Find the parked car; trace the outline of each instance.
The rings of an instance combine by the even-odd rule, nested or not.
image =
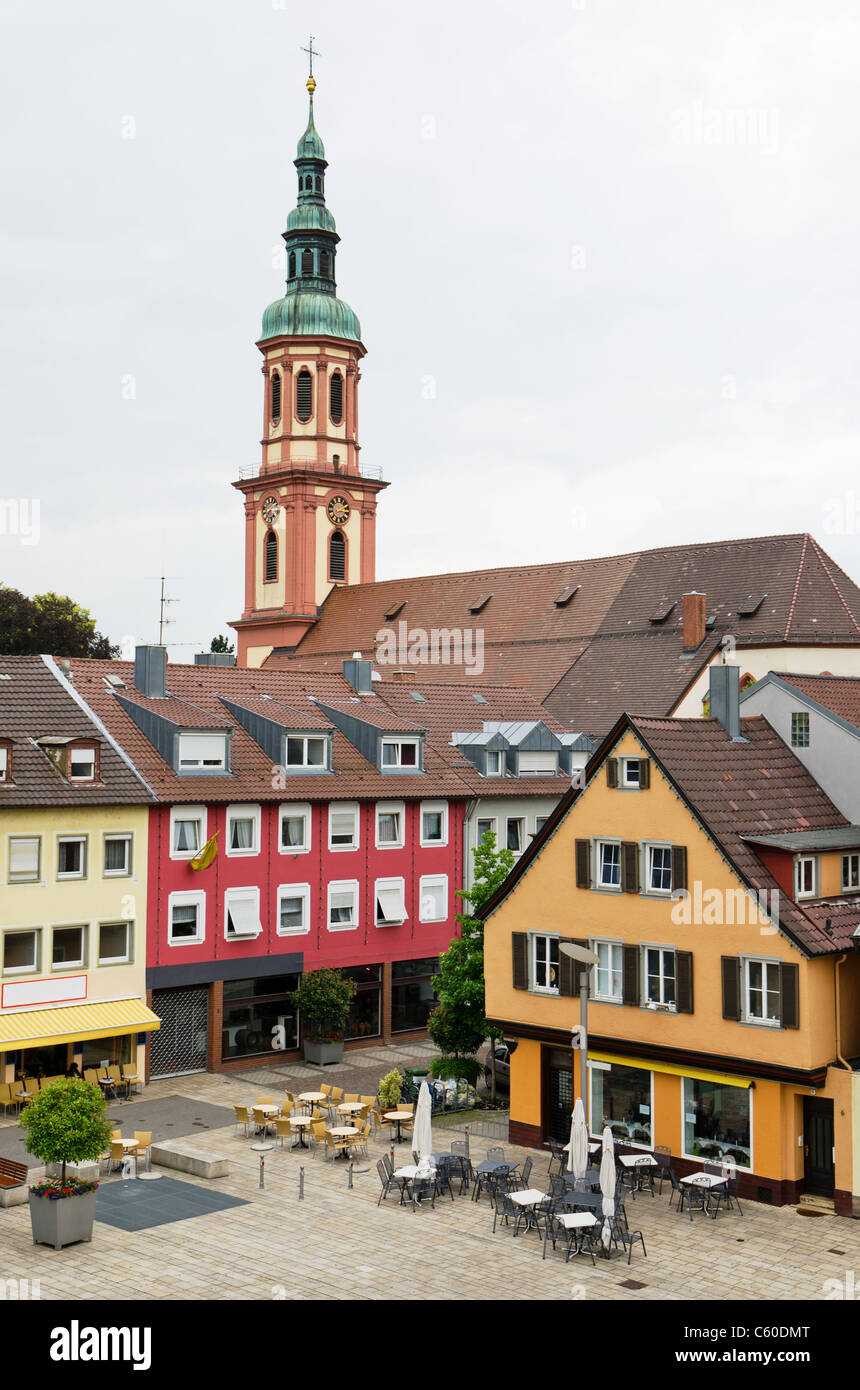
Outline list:
[[[510,1091],[510,1052],[507,1044],[497,1044],[494,1046],[496,1081],[497,1088]],[[489,1060],[485,1067],[485,1077],[489,1087],[491,1080],[491,1069]]]

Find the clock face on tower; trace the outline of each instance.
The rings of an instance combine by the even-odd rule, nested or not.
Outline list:
[[[348,500],[341,496],[336,496],[330,500],[327,506],[327,514],[331,523],[338,525],[346,524],[351,512],[351,508]]]
[[[262,515],[264,520],[269,526],[273,526],[278,519],[279,511],[279,504],[277,498],[273,496],[269,496],[264,500],[262,508]]]

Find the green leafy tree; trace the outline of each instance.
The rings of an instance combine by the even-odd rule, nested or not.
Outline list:
[[[34,650],[31,644],[31,634],[33,623],[33,610],[31,600],[20,591],[0,585],[0,648],[4,654],[15,655],[27,654]]]
[[[60,657],[92,657],[110,659],[119,656],[119,648],[97,631],[95,621],[89,612],[69,597],[50,592],[29,598],[16,590],[0,586],[0,649],[5,654],[19,655],[45,653]]]
[[[61,1078],[40,1091],[26,1106],[19,1123],[25,1133],[28,1150],[46,1163],[62,1163],[60,1185],[65,1185],[66,1163],[94,1161],[109,1147],[112,1130],[105,1099],[98,1086],[77,1079]]]
[[[212,638],[210,648],[210,652],[232,654],[234,653],[234,644],[225,636],[220,634]]]
[[[485,1005],[482,907],[506,879],[514,863],[514,854],[508,849],[497,850],[495,834],[488,832],[474,850],[474,882],[470,889],[458,890],[458,894],[469,906],[470,912],[457,915],[460,932],[440,959],[440,973],[435,982],[438,1005],[430,1016],[428,1030],[433,1041],[443,1054],[456,1058],[472,1057],[488,1036],[500,1036],[486,1024]]]
[[[290,997],[294,1005],[300,1010],[304,1035],[310,1042],[331,1041],[342,1036],[348,1020],[352,1001],[357,987],[355,982],[345,977],[336,969],[322,968],[305,974],[299,987]]]

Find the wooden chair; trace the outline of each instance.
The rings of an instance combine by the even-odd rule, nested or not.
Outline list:
[[[258,1106],[254,1106],[252,1112],[255,1125],[257,1130],[265,1135],[268,1133],[269,1127],[275,1123],[274,1117],[268,1116]]]
[[[332,1090],[332,1086],[328,1083],[321,1083],[319,1089],[326,1097],[328,1099]]]
[[[342,1088],[332,1086],[329,1093],[329,1099],[332,1105],[335,1106],[343,1101],[343,1092]]]
[[[19,1105],[17,1097],[14,1093],[13,1085],[9,1083],[2,1083],[0,1086],[0,1102],[6,1111],[11,1106],[15,1107],[16,1113]]]
[[[84,1079],[87,1083],[98,1085],[98,1071],[94,1068],[86,1068],[83,1073]]]
[[[324,1149],[326,1145],[326,1122],[324,1118],[319,1120],[314,1120],[308,1128],[309,1132],[308,1143],[315,1156],[316,1149],[322,1146]]]
[[[372,1122],[375,1128],[376,1137],[390,1140],[394,1133],[394,1124],[385,1118],[384,1114],[379,1110],[373,1110],[371,1113]]]
[[[110,1147],[110,1151],[111,1167],[114,1169],[121,1168],[125,1157],[125,1149],[121,1139],[119,1140],[112,1140]]]
[[[357,1103],[359,1099],[358,1093],[348,1093],[343,1096],[343,1103]]]
[[[370,1137],[371,1127],[369,1122],[365,1122],[361,1127],[358,1135],[353,1138],[350,1144],[350,1151],[354,1157],[357,1153],[365,1158],[369,1157],[367,1145]]]

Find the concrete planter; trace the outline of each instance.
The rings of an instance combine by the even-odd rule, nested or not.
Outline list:
[[[305,1061],[313,1065],[323,1066],[341,1062],[343,1058],[344,1046],[342,1040],[333,1042],[315,1043],[305,1040],[303,1044]]]
[[[33,1193],[29,1193],[29,1198],[33,1243],[51,1245],[56,1249],[80,1241],[91,1242],[97,1195],[96,1190],[80,1195],[53,1200]]]

